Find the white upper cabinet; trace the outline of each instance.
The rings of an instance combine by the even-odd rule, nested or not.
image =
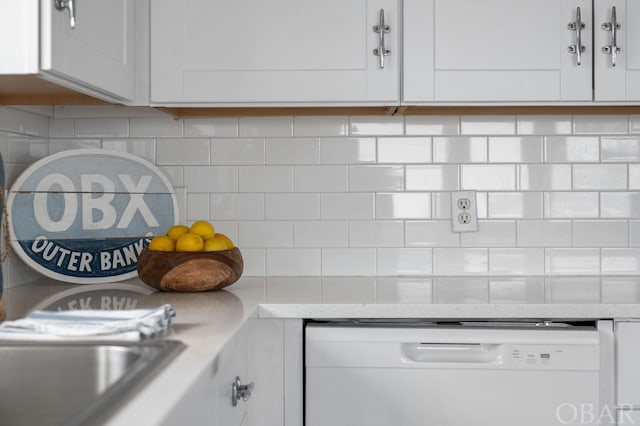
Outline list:
[[[62,10],[56,9],[55,0],[3,0],[0,4],[0,14],[3,24],[0,28],[0,75],[36,75],[65,87],[109,101],[127,101],[132,99],[134,88],[134,45],[133,22],[134,0],[66,0],[70,6]],[[72,15],[75,21],[72,29]]]
[[[408,103],[447,102],[502,102],[592,101],[592,0],[404,0],[404,61],[403,102]],[[568,52],[568,47],[577,45],[579,39],[584,48],[578,65],[578,55]],[[584,27],[577,24],[578,7]]]
[[[341,104],[392,105],[399,103],[400,37],[401,33],[398,0],[156,0],[151,5],[151,104],[214,105],[294,105],[298,104],[335,105]],[[388,30],[382,33],[374,31],[374,26],[380,25],[382,18]],[[374,49],[387,50],[388,56],[375,56]]]
[[[614,0],[595,0],[594,5],[594,53],[595,101],[640,101],[640,3],[636,1]]]

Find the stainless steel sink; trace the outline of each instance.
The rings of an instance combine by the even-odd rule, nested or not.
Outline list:
[[[166,340],[137,343],[72,343],[0,344],[0,425],[73,425],[100,424],[122,402],[147,381],[185,347],[181,342]]]

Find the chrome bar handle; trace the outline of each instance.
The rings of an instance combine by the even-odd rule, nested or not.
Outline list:
[[[68,8],[70,19],[70,28],[74,30],[76,26],[75,9],[75,0],[54,0],[54,4],[57,10],[62,11]]]
[[[621,28],[617,21],[616,7],[614,6],[611,11],[611,18],[610,22],[603,23],[601,27],[603,30],[611,32],[611,44],[602,47],[602,52],[611,55],[611,66],[615,68],[617,60],[617,54],[622,50],[617,45],[617,30]]]
[[[235,380],[232,384],[232,406],[236,407],[238,402],[241,398],[243,401],[247,401],[250,398],[253,391],[255,385],[254,382],[244,385],[242,385],[239,376],[236,376]]]
[[[373,26],[373,32],[379,34],[379,47],[372,50],[375,56],[379,56],[379,65],[380,69],[384,69],[384,56],[387,56],[391,54],[391,50],[385,47],[385,33],[389,33],[391,31],[391,27],[385,24],[384,9],[381,9],[379,15],[379,24]]]
[[[585,25],[581,19],[581,11],[580,7],[577,7],[576,14],[576,18],[575,22],[568,23],[567,28],[572,31],[575,31],[576,44],[568,46],[568,51],[569,53],[577,55],[577,65],[580,66],[581,64],[581,55],[586,51],[586,47],[582,43],[582,30],[585,29]]]

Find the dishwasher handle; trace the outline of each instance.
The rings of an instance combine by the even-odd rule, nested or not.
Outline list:
[[[404,361],[423,363],[460,363],[499,364],[504,361],[503,352],[501,344],[461,343],[401,343],[402,357]]]

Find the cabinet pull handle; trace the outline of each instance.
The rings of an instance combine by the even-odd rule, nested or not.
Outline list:
[[[580,66],[581,64],[581,55],[586,51],[586,47],[582,43],[582,30],[585,29],[585,25],[581,19],[581,11],[580,7],[577,7],[576,14],[576,18],[575,22],[568,23],[567,28],[572,31],[575,31],[576,44],[568,46],[568,52],[577,56],[577,65]]]
[[[391,31],[391,27],[385,24],[384,9],[381,9],[379,15],[379,24],[373,26],[373,32],[379,34],[379,47],[374,49],[373,50],[373,54],[379,57],[379,65],[380,69],[384,69],[384,56],[388,56],[391,54],[391,50],[385,47],[385,33],[389,33]]]
[[[614,6],[611,11],[611,15],[610,22],[603,23],[601,27],[603,30],[611,32],[611,44],[602,47],[602,52],[606,54],[610,54],[611,58],[611,66],[616,67],[617,55],[621,50],[617,45],[617,30],[621,28],[617,21],[616,7]]]
[[[70,20],[70,28],[73,29],[76,27],[75,10],[75,0],[54,0],[54,4],[57,10],[62,11],[68,8]]]
[[[244,385],[242,385],[239,376],[236,376],[235,382],[232,382],[232,405],[235,407],[240,399],[246,401],[250,398],[252,393],[255,386],[254,382]]]

